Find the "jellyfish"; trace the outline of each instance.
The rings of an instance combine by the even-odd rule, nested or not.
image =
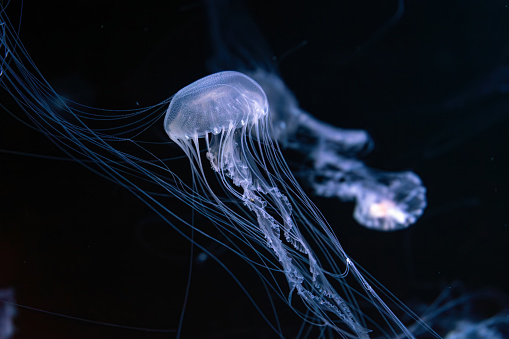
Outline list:
[[[508,296],[501,291],[493,288],[487,288],[471,290],[462,281],[453,281],[448,284],[431,303],[424,303],[418,302],[415,308],[417,312],[420,312],[423,320],[433,325],[434,328],[444,339],[477,338],[481,339],[488,338],[498,339],[501,338],[506,338],[509,332]],[[421,331],[418,323],[410,327],[415,336],[426,338],[426,333]]]
[[[267,119],[269,109],[267,97],[260,86],[244,74],[232,71],[224,71],[207,76],[183,88],[173,97],[165,116],[164,126],[169,137],[182,148],[190,160],[192,169],[201,187],[206,188],[221,210],[233,220],[239,220],[221,201],[210,188],[203,167],[199,139],[205,139],[206,157],[229,194],[242,202],[256,217],[257,229],[248,223],[238,222],[249,238],[265,241],[267,247],[273,251],[288,282],[290,290],[288,298],[290,305],[294,289],[316,319],[325,325],[336,327],[332,315],[349,327],[354,335],[360,338],[368,338],[369,331],[355,317],[347,302],[335,290],[327,277],[345,278],[349,271],[361,282],[369,297],[381,303],[380,310],[393,319],[408,336],[413,337],[387,307],[359,272],[352,260],[346,255],[330,228],[293,178],[276,144],[272,142]],[[323,254],[331,251],[331,257],[326,256],[328,263],[335,270],[329,272],[322,267],[318,258],[300,231],[303,226],[313,239],[318,239]],[[346,263],[345,274],[339,274],[336,260]],[[318,228],[310,219],[317,219]],[[338,333],[346,336],[345,332],[338,329]],[[334,252],[338,259],[331,259]]]
[[[197,81],[157,104],[128,110],[110,110],[91,107],[71,100],[59,94],[41,74],[20,40],[16,30],[2,11],[4,27],[2,44],[7,52],[2,54],[2,88],[18,105],[27,117],[19,119],[19,112],[6,111],[27,125],[48,137],[66,156],[131,193],[150,208],[153,214],[189,241],[204,254],[218,263],[242,289],[245,284],[238,279],[236,272],[250,269],[254,272],[267,296],[270,311],[260,309],[257,300],[249,299],[276,336],[304,337],[367,337],[379,335],[391,338],[401,331],[405,337],[413,337],[393,311],[392,303],[404,313],[411,313],[387,292],[345,253],[331,227],[297,182],[285,160],[276,139],[275,124],[269,112],[270,101],[262,87],[245,74],[232,71],[216,73]],[[244,260],[244,265],[231,267],[206,244],[198,241],[198,237],[220,245]],[[296,330],[286,330],[278,316],[281,302],[294,312],[300,323]],[[403,219],[390,205],[383,205],[370,212],[379,215],[390,213],[392,217]],[[175,164],[181,159],[182,150],[190,161],[191,169],[180,171]],[[195,212],[203,217],[199,222],[195,221]],[[172,141],[160,134],[164,129]],[[204,165],[203,153],[211,165]],[[182,206],[192,209],[189,214],[184,210]],[[243,291],[251,299],[250,290]],[[213,167],[208,174],[205,166]]]
[[[418,176],[411,171],[391,172],[370,168],[356,157],[366,155],[373,147],[373,140],[366,131],[358,129],[343,129],[317,119],[300,107],[298,100],[279,74],[278,65],[286,56],[274,57],[255,24],[240,1],[222,1],[205,1],[209,20],[209,30],[211,37],[212,55],[209,60],[209,68],[213,71],[232,69],[245,73],[259,83],[266,93],[271,109],[272,136],[285,148],[294,150],[302,154],[311,165],[305,170],[301,169],[296,173],[313,189],[315,194],[319,196],[355,202],[354,217],[357,222],[367,228],[382,231],[391,231],[403,229],[415,223],[422,214],[426,206],[426,190]],[[404,3],[399,1],[394,16],[387,22],[393,24],[398,21],[404,11]],[[305,48],[307,42],[303,41],[294,49]],[[388,27],[384,26],[377,31],[376,36]]]
[[[16,315],[17,311],[15,304],[15,294],[13,288],[4,288],[0,290],[0,339],[7,339],[11,338],[15,332],[14,319]]]

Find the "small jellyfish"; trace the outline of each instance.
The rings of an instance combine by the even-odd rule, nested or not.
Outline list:
[[[381,312],[395,323],[408,337],[412,336],[377,295],[344,251],[328,225],[294,179],[277,145],[271,139],[267,99],[263,90],[254,80],[239,72],[225,71],[210,75],[195,82],[182,89],[173,98],[165,115],[164,126],[169,137],[182,148],[190,160],[193,172],[200,184],[210,195],[217,205],[234,223],[231,227],[240,227],[247,238],[261,242],[273,252],[280,264],[280,269],[286,277],[290,289],[288,296],[290,304],[294,290],[317,322],[335,329],[342,336],[354,335],[360,338],[368,338],[369,331],[357,317],[352,309],[352,301],[342,298],[329,280],[333,277],[342,284],[349,271],[360,281],[369,298],[376,301]],[[219,198],[212,189],[204,172],[200,147],[200,138],[205,140],[206,156],[228,194],[240,201],[255,217],[254,222],[245,222]],[[303,234],[307,234],[320,248],[330,269],[324,267]],[[338,260],[344,263],[346,271],[343,275],[338,271]],[[349,326],[349,333],[338,326],[338,320]]]

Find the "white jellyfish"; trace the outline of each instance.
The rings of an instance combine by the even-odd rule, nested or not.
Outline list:
[[[358,338],[367,338],[369,332],[359,321],[350,307],[350,303],[341,297],[328,279],[343,281],[349,271],[360,281],[368,296],[380,304],[380,310],[393,320],[408,336],[412,336],[387,307],[359,272],[352,260],[345,253],[329,226],[296,182],[287,166],[277,145],[271,139],[270,126],[268,118],[268,101],[262,88],[250,78],[238,72],[225,71],[202,78],[182,89],[173,98],[165,116],[164,127],[170,138],[182,148],[191,161],[191,166],[200,186],[209,191],[210,195],[228,218],[237,222],[249,239],[265,242],[267,247],[274,253],[289,284],[289,301],[294,289],[319,322],[337,329],[339,334],[347,335],[335,325],[338,320],[342,320]],[[204,172],[199,138],[205,139],[206,156],[228,193],[243,203],[256,217],[256,224],[244,222],[222,202],[211,189]],[[324,269],[302,232],[302,228],[320,249],[329,267]],[[338,270],[338,260],[344,263],[346,272],[342,274]]]

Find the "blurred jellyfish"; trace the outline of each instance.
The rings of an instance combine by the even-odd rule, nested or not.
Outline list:
[[[14,322],[14,318],[17,313],[16,307],[14,305],[15,300],[14,291],[12,288],[5,288],[0,290],[0,339],[7,339],[11,338],[15,331]]]
[[[449,319],[449,331],[444,335],[444,339],[462,339],[466,338],[479,339],[501,339],[509,337],[509,314],[508,309],[503,310],[493,315],[483,318],[479,311],[475,309],[475,304],[473,305],[469,305],[472,310],[472,314],[465,315],[461,318],[453,315],[449,315],[445,314],[446,319]],[[444,323],[444,319],[440,322]]]
[[[458,282],[454,282],[446,288],[440,294],[430,305],[423,304],[416,307],[417,312],[422,312],[421,319],[425,319],[427,323],[432,324],[435,330],[445,339],[498,339],[507,338],[509,334],[509,301],[506,295],[494,289],[484,289],[471,292],[466,291],[462,284]],[[420,338],[427,338],[429,337],[425,332],[421,330],[418,324],[409,327],[416,336]]]
[[[29,118],[25,123],[42,132],[72,158],[99,174],[129,190],[178,232],[223,266],[242,287],[242,283],[221,260],[185,232],[189,229],[224,246],[244,259],[247,265],[259,276],[272,307],[272,316],[257,308],[271,328],[280,337],[286,336],[278,317],[274,299],[281,301],[294,311],[301,323],[297,336],[369,338],[372,331],[374,335],[414,337],[383,300],[389,300],[407,314],[413,315],[346,254],[328,223],[299,186],[284,159],[274,137],[287,147],[305,147],[296,136],[300,124],[309,127],[312,135],[325,137],[319,142],[323,148],[312,145],[314,163],[325,162],[323,166],[315,165],[314,172],[327,177],[329,183],[336,174],[352,180],[344,182],[338,177],[336,186],[347,192],[340,196],[345,199],[357,199],[361,205],[365,199],[370,207],[358,213],[369,213],[372,219],[385,222],[387,230],[409,222],[408,208],[399,204],[411,195],[404,183],[408,178],[399,174],[375,174],[359,161],[347,157],[347,162],[336,153],[340,147],[346,153],[355,153],[370,144],[369,138],[364,131],[342,131],[316,120],[298,108],[295,98],[273,72],[263,73],[281,87],[277,91],[264,84],[271,94],[267,97],[261,86],[247,75],[231,71],[216,73],[193,83],[159,104],[130,110],[117,111],[92,108],[69,100],[57,94],[35,66],[4,13],[0,12],[5,31],[2,43],[8,53],[2,55],[3,72],[1,86],[19,105]],[[175,207],[177,199],[207,218],[224,238],[218,238],[203,225],[196,224]],[[173,168],[173,158],[177,156],[175,144],[185,152],[191,163],[191,184],[180,178]],[[297,119],[270,119],[271,96],[273,101],[282,98],[295,104],[274,105],[279,114],[296,114]],[[203,149],[222,187],[214,189],[212,172],[207,174],[202,161]],[[341,171],[329,175],[324,168],[340,161]],[[161,120],[165,110],[164,129],[173,142],[160,138]],[[364,190],[371,191],[373,196],[360,200]],[[419,179],[414,175],[412,184],[421,188]],[[254,76],[263,81],[263,76],[250,72]],[[298,122],[298,126],[288,127],[292,121]],[[151,131],[153,139],[144,139]],[[348,162],[358,165],[345,168]],[[382,199],[379,192],[385,189]]]
[[[210,70],[217,71],[232,69],[245,73],[259,83],[266,93],[271,109],[272,134],[284,147],[292,149],[305,155],[313,166],[305,171],[299,171],[299,175],[311,185],[317,195],[325,197],[336,197],[343,201],[355,201],[354,217],[357,222],[368,228],[383,231],[391,231],[405,228],[416,222],[426,207],[426,190],[418,176],[412,172],[387,172],[370,168],[356,158],[356,155],[368,153],[372,148],[374,143],[366,131],[360,130],[341,129],[319,120],[300,108],[296,97],[284,82],[278,72],[274,57],[254,23],[243,7],[241,1],[222,0],[218,1],[206,0],[213,55],[209,61]],[[395,15],[389,22],[395,22],[403,13],[403,2],[400,1]],[[300,47],[306,45],[305,40]]]
[[[509,333],[509,314],[502,315],[498,315],[488,319],[477,322],[472,322],[467,320],[458,322],[455,328],[444,337],[446,339],[463,339],[467,338],[478,339],[505,339]]]
[[[318,323],[332,327],[346,337],[347,333],[337,327],[337,319],[346,324],[355,336],[367,339],[369,331],[359,321],[350,307],[351,303],[344,300],[330,283],[329,279],[341,281],[351,272],[361,283],[369,298],[379,305],[380,311],[397,324],[406,335],[412,336],[393,314],[367,282],[344,251],[329,226],[295,181],[277,145],[271,141],[270,125],[267,120],[269,108],[267,99],[261,87],[250,78],[241,73],[230,71],[223,71],[203,78],[182,89],[173,97],[166,114],[164,123],[165,129],[171,139],[182,148],[190,160],[192,169],[199,186],[207,190],[225,215],[241,228],[246,238],[265,243],[274,253],[287,279],[290,290],[288,296],[290,304],[294,289]],[[226,190],[256,216],[256,226],[239,218],[237,214],[223,204],[210,187],[203,168],[199,138],[205,138],[206,155]],[[316,243],[329,268],[324,269],[308,242],[302,234],[304,230],[311,239],[320,240]],[[338,259],[346,265],[346,272],[341,274],[337,265]],[[241,192],[230,184],[230,179]]]

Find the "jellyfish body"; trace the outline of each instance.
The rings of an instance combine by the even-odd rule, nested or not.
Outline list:
[[[231,71],[224,71],[207,76],[184,88],[173,97],[165,117],[165,129],[169,137],[181,147],[190,159],[193,171],[225,214],[234,216],[213,192],[204,175],[198,138],[205,138],[207,158],[227,191],[241,201],[246,208],[256,216],[256,224],[240,224],[246,234],[258,234],[258,239],[263,236],[266,247],[273,251],[289,284],[289,300],[294,290],[298,294],[308,309],[318,321],[337,330],[341,334],[346,335],[336,324],[338,320],[346,324],[357,338],[367,338],[369,330],[363,327],[346,302],[333,287],[326,275],[344,278],[341,274],[325,271],[299,229],[299,223],[315,236],[322,237],[321,242],[327,244],[352,273],[360,280],[370,297],[379,299],[345,253],[316,210],[292,177],[276,145],[271,140],[268,122],[268,101],[261,87],[246,75]],[[308,218],[318,218],[322,231],[314,229]],[[295,194],[302,203],[299,207],[291,205],[296,201]],[[399,323],[390,310],[388,316]],[[230,179],[236,187],[229,184]],[[274,172],[269,172],[270,167]]]
[[[165,116],[164,124],[167,134],[175,141],[197,137],[204,137],[209,133],[218,134],[223,130],[231,128],[236,129],[247,124],[252,124],[268,111],[266,96],[261,88],[249,78],[237,72],[223,72],[203,78],[180,90],[173,98]]]

